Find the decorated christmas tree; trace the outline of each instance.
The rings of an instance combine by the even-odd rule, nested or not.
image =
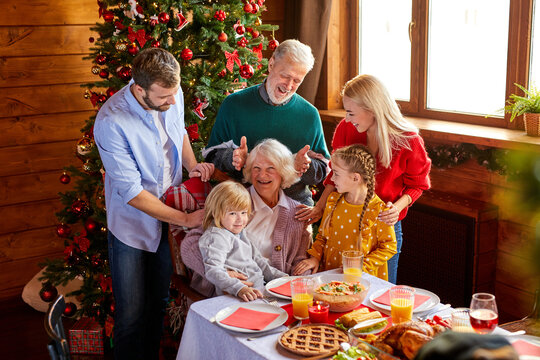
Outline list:
[[[266,72],[268,60],[264,58],[261,51],[278,47],[273,35],[278,26],[262,24],[261,15],[266,9],[264,1],[168,0],[98,0],[99,15],[104,21],[92,28],[100,37],[88,39],[94,45],[90,57],[94,65],[88,70],[97,76],[97,82],[86,84],[84,95],[97,110],[106,100],[131,80],[131,61],[142,48],[161,47],[172,53],[181,64],[181,81],[185,102],[185,123],[195,154],[199,156],[208,139],[220,104],[227,95],[237,89],[262,82]],[[60,194],[64,208],[56,214],[59,221],[56,230],[58,236],[65,239],[64,257],[47,261],[40,295],[46,302],[54,299],[57,286],[79,277],[83,282],[81,289],[66,295],[74,295],[81,304],[79,309],[72,303],[68,303],[65,315],[84,315],[98,319],[110,331],[114,307],[108,263],[106,215],[103,188],[103,167],[93,139],[93,124],[96,116],[91,116],[81,130],[84,135],[76,144],[76,156],[83,162],[81,167],[68,167],[60,177],[61,183],[75,182],[73,190]]]

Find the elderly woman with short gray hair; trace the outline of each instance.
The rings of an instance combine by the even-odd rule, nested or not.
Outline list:
[[[312,237],[306,228],[306,223],[295,219],[294,214],[299,203],[284,194],[283,189],[289,187],[298,181],[299,177],[294,167],[294,162],[292,154],[288,148],[274,139],[266,139],[256,145],[249,154],[243,171],[244,181],[252,184],[248,190],[251,196],[253,209],[252,216],[248,225],[244,230],[246,236],[261,253],[264,257],[268,258],[272,266],[284,272],[291,274],[298,263],[307,257],[307,251]],[[207,296],[214,295],[214,289],[204,278],[204,268],[201,255],[198,247],[198,240],[202,233],[202,228],[197,228],[190,231],[186,236],[181,245],[181,253],[184,264],[194,271],[191,284],[194,289]],[[237,273],[230,272],[231,276],[242,278],[242,269],[236,269]]]

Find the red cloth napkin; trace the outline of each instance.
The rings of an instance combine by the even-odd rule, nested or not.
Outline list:
[[[291,286],[290,281],[276,287],[270,288],[268,289],[272,292],[286,296],[291,297]]]
[[[388,290],[378,297],[372,300],[375,302],[384,305],[390,306],[390,301],[389,290]],[[430,299],[430,295],[425,295],[415,294],[414,307],[414,309],[418,308],[421,305],[429,299]]]
[[[280,315],[276,313],[270,313],[252,310],[240,307],[238,309],[226,318],[219,322],[227,325],[242,328],[256,330],[261,330],[265,328]]]
[[[540,356],[540,346],[531,343],[523,340],[517,340],[513,342],[512,341],[512,345],[516,350],[520,356],[528,355],[533,356]]]

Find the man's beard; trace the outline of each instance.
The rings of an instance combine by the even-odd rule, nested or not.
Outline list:
[[[267,93],[270,100],[272,104],[277,105],[281,105],[286,102],[294,95],[294,91],[290,91],[280,100],[277,99],[274,94],[275,90],[277,90],[277,86],[274,81],[270,80],[267,80]]]
[[[169,104],[165,104],[160,106],[156,106],[150,99],[146,94],[143,98],[143,100],[148,108],[156,111],[161,112],[167,111],[170,107],[170,105]]]

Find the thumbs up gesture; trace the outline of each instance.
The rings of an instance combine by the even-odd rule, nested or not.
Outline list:
[[[295,156],[295,168],[299,175],[301,175],[305,173],[309,168],[311,161],[311,160],[307,154],[310,149],[310,145],[305,145],[302,149],[297,152]]]
[[[232,164],[235,168],[236,170],[240,171],[243,167],[245,164],[247,158],[248,152],[247,144],[247,140],[245,136],[242,136],[239,147],[233,151],[233,155]]]

